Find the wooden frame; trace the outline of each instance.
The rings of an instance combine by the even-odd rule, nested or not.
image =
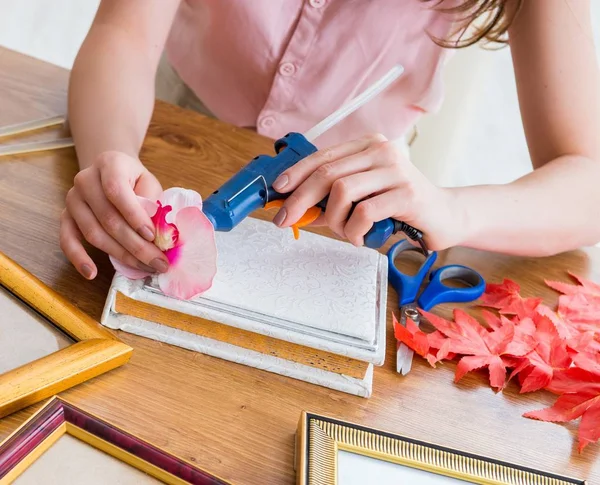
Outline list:
[[[0,375],[0,418],[47,398],[126,363],[129,359],[133,349],[119,340],[110,332],[97,322],[74,306],[4,254],[0,253],[0,285],[40,314],[75,340],[75,344]]]
[[[208,485],[231,485],[214,476],[107,422],[78,408],[60,397],[54,397],[0,445],[0,485],[10,484],[20,475],[62,436],[68,434],[132,466],[165,483],[175,485],[187,484]],[[52,482],[50,476],[47,481]]]
[[[510,464],[475,455],[414,440],[382,431],[305,412],[302,412],[296,435],[296,472],[298,485],[336,485],[338,480],[338,451],[344,451],[447,477],[472,483],[490,485],[586,485],[585,480],[574,479]]]

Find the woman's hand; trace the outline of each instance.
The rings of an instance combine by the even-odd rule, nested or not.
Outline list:
[[[82,239],[127,265],[151,272],[165,272],[168,268],[168,261],[161,251],[153,243],[154,235],[154,226],[149,216],[139,203],[135,195],[158,199],[163,190],[160,183],[143,165],[139,160],[120,152],[103,152],[92,165],[82,170],[75,176],[73,188],[68,192],[66,199],[66,208],[61,215],[60,242],[61,248],[67,257],[85,278],[92,279],[98,274],[96,266],[82,245]]]
[[[422,231],[429,249],[438,250],[459,244],[462,219],[457,210],[452,190],[436,187],[411,163],[403,156],[402,152],[382,135],[375,134],[319,151],[302,160],[281,175],[273,184],[274,189],[282,193],[292,192],[273,221],[280,227],[290,227],[309,209],[329,194],[327,209],[317,223],[325,222],[337,235],[357,246],[363,246],[363,238],[375,222],[391,217],[405,222]],[[349,218],[350,211],[354,202],[359,202]]]

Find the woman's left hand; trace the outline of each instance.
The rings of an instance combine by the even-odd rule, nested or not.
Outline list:
[[[375,222],[391,217],[405,222],[422,231],[427,245],[431,250],[439,250],[459,244],[463,227],[458,203],[452,189],[439,188],[431,183],[402,153],[396,146],[382,135],[375,134],[318,151],[302,160],[282,174],[273,184],[273,188],[281,193],[291,193],[273,221],[280,227],[288,227],[298,221],[306,211],[329,195],[326,212],[315,223],[325,223],[339,236],[348,240],[356,246],[362,246],[364,236]],[[350,211],[354,202],[359,202],[350,216]]]

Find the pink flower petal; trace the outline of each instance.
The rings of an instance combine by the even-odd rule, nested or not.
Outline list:
[[[164,191],[160,198],[160,200],[163,206],[171,205],[173,211],[167,217],[167,222],[174,222],[179,211],[187,207],[196,207],[200,209],[202,208],[202,199],[199,193],[192,190],[177,187],[173,187]]]
[[[165,253],[171,262],[168,272],[158,275],[158,281],[161,291],[167,295],[175,298],[188,300],[201,294],[211,287],[217,268],[216,262],[217,256],[216,244],[213,226],[198,207],[188,207],[179,211],[176,216],[176,225],[179,231],[179,237],[178,246]]]
[[[159,207],[152,219],[156,233],[154,241],[155,245],[163,252],[171,249],[175,247],[179,237],[179,233],[175,224],[167,222],[167,217],[172,210],[171,206],[162,206],[160,200],[158,203]]]
[[[109,256],[110,261],[117,272],[128,278],[135,280],[144,278],[151,275],[149,273],[129,266],[122,263],[116,259],[111,256]]]

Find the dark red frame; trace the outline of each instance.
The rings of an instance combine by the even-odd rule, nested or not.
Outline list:
[[[57,397],[48,405],[28,423],[0,447],[0,480],[30,453],[64,422],[68,422],[86,431],[191,484],[200,485],[231,485],[156,447],[115,427],[108,423],[81,410]]]

